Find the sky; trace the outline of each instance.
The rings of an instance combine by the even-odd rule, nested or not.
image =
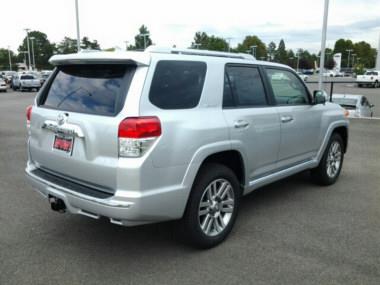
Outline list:
[[[202,31],[224,38],[231,38],[231,45],[236,46],[247,35],[258,35],[267,45],[271,40],[277,44],[283,37],[287,48],[297,49],[302,48],[316,53],[320,48],[321,32],[324,0],[259,0],[228,0],[192,0],[184,1],[160,0],[156,1],[144,0],[79,0],[80,28],[81,37],[86,36],[99,42],[102,48],[118,47],[125,48],[125,40],[133,43],[139,27],[144,24],[148,27],[154,44],[164,46],[189,47],[196,31]],[[75,0],[0,0],[1,10],[10,12],[1,13],[0,20],[1,31],[0,48],[10,47],[15,52],[25,36],[24,28],[45,32],[51,42],[60,42],[64,36],[76,38],[75,8]],[[380,0],[330,0],[327,39],[327,47],[333,48],[334,42],[340,38],[348,38],[354,41],[366,41],[377,48],[380,34]]]

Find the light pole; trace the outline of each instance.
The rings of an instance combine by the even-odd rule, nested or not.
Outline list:
[[[234,39],[231,37],[227,37],[226,39],[228,43],[228,52],[232,51],[231,50],[231,44],[230,46],[231,39]]]
[[[354,54],[356,53],[352,54],[352,67],[354,67],[355,62],[355,58],[356,54]]]
[[[300,52],[297,52],[296,56],[297,58],[297,69],[296,69],[298,73],[299,69],[299,64]]]
[[[31,60],[30,53],[29,38],[29,33],[30,29],[26,28],[27,29],[23,29],[26,31],[27,35],[27,46],[28,52],[27,50],[28,54],[29,69],[28,67],[29,71],[31,67]]]
[[[8,46],[8,51],[9,59],[9,63],[10,71],[12,71],[12,67],[11,58],[10,46]]]
[[[77,51],[79,54],[80,50],[80,36],[79,19],[79,15],[78,0],[75,0],[76,17],[76,21],[77,35]]]
[[[149,36],[149,33],[145,33],[141,34],[138,36],[143,37],[144,41],[144,51],[146,48],[146,37]]]
[[[24,62],[27,69],[27,65],[26,62],[27,64],[26,54],[29,52],[25,51],[21,51],[19,52],[24,54]]]
[[[32,68],[34,71],[35,67],[35,62],[34,47],[34,43],[35,37],[30,37],[31,42],[32,46],[32,55],[33,65],[32,63],[33,68]]]
[[[323,86],[323,71],[325,59],[325,52],[326,40],[327,26],[328,14],[329,4],[329,0],[325,0],[324,3],[324,13],[322,29],[321,49],[320,66],[319,78],[318,83],[318,89],[321,90],[322,90]]]
[[[354,49],[349,49],[345,50],[348,52],[348,59],[347,64],[347,68],[349,68],[350,59],[350,55],[353,50]]]
[[[256,59],[256,51],[257,45],[253,45],[249,47],[252,49],[252,54]]]

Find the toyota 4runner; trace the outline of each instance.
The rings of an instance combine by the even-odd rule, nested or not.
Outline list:
[[[223,241],[230,232],[237,216],[241,197],[262,186],[302,171],[310,170],[313,180],[323,185],[333,184],[340,174],[348,138],[348,121],[339,105],[326,102],[320,91],[311,95],[301,78],[290,68],[284,65],[255,60],[251,55],[182,49],[169,49],[153,47],[143,52],[95,52],[53,56],[49,62],[57,67],[37,96],[33,105],[27,108],[28,154],[26,173],[34,188],[47,198],[53,210],[84,215],[93,218],[107,217],[111,223],[128,226],[171,220],[181,220],[180,226],[185,237],[195,245],[204,248],[213,246]]]

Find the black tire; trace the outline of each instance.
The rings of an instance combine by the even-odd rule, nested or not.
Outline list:
[[[313,181],[317,184],[325,186],[331,185],[335,183],[339,177],[342,167],[344,159],[344,145],[343,140],[338,133],[333,133],[326,148],[318,167],[311,170],[311,174]],[[328,175],[328,158],[331,147],[335,142],[339,144],[341,156],[340,163],[336,173],[334,176]]]
[[[361,88],[362,86],[362,84],[358,84],[358,87]]]
[[[194,183],[180,227],[182,236],[185,241],[192,246],[199,248],[211,248],[221,243],[230,233],[235,222],[239,208],[239,204],[241,192],[237,178],[233,171],[227,167],[223,165],[215,163],[207,163],[201,167]],[[205,197],[207,189],[210,184],[218,179],[222,179],[225,181],[229,182],[233,192],[234,202],[232,213],[228,222],[223,230],[213,236],[208,235],[201,229],[201,216],[199,216],[200,204],[203,198]],[[213,226],[216,230],[216,226],[215,222],[210,222]],[[213,221],[218,220],[216,217]]]

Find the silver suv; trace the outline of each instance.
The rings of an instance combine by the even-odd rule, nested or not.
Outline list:
[[[53,56],[50,62],[57,67],[37,96],[33,105],[27,108],[28,144],[28,158],[26,173],[35,189],[48,199],[53,210],[84,215],[93,218],[107,217],[111,223],[128,226],[171,220],[181,219],[180,227],[185,237],[195,245],[204,248],[213,246],[224,240],[231,230],[236,218],[241,197],[264,185],[305,170],[310,170],[314,180],[323,185],[333,184],[340,174],[348,137],[348,121],[339,105],[325,102],[324,96],[318,92],[310,94],[302,79],[289,66],[259,61],[248,55],[191,50],[151,48],[143,52],[95,52]]]

